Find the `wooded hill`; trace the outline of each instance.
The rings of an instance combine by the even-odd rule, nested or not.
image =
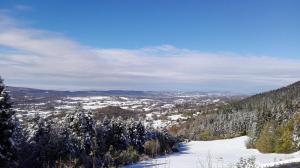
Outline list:
[[[247,135],[251,137],[251,140],[248,145],[257,148],[263,152],[283,152],[283,153],[295,151],[299,145],[299,127],[300,119],[299,115],[300,111],[300,82],[295,83],[279,89],[255,95],[244,99],[240,101],[234,102],[216,109],[212,109],[206,108],[201,111],[202,114],[193,118],[181,125],[171,128],[174,134],[195,140],[206,140],[235,137],[243,135]]]

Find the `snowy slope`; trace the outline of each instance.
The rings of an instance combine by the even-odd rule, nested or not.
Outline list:
[[[275,162],[289,160],[296,160],[300,158],[300,153],[298,152],[290,154],[263,154],[259,152],[255,149],[246,149],[245,144],[248,138],[247,136],[240,137],[231,139],[210,141],[192,141],[186,144],[182,145],[179,152],[168,156],[162,157],[147,161],[143,161],[139,163],[134,165],[126,166],[126,168],[154,167],[161,168],[206,168],[209,162],[211,162],[213,168],[222,168],[231,167],[237,163],[241,157],[246,158],[255,157],[257,164],[265,166]]]

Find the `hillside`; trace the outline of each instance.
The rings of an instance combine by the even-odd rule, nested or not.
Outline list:
[[[268,144],[260,144],[260,142],[276,144],[283,144],[284,147],[277,150],[275,146],[271,146],[267,149],[262,149],[259,151],[266,152],[290,152],[294,151],[298,147],[299,127],[300,89],[300,82],[297,82],[288,86],[267,92],[258,94],[244,99],[240,101],[234,102],[216,109],[206,109],[201,112],[202,114],[189,120],[185,123],[175,128],[172,128],[176,134],[193,140],[205,140],[227,138],[245,135],[252,137],[252,141],[249,143],[249,147],[254,147],[258,148],[262,145],[265,148]],[[280,139],[281,142],[277,142],[276,139]]]

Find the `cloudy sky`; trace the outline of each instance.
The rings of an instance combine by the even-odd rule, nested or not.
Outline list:
[[[73,3],[57,1],[26,1],[19,3],[12,1],[0,2],[0,75],[4,78],[7,85],[48,89],[71,90],[102,90],[115,89],[138,90],[194,90],[209,91],[214,90],[244,93],[253,93],[276,88],[300,80],[300,18],[299,1],[242,1],[167,1],[140,1],[90,1],[83,3]]]

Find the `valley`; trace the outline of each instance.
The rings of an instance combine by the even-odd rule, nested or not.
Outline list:
[[[226,92],[187,92],[171,91],[167,92],[151,91],[79,91],[75,92],[65,91],[60,91],[42,90],[26,88],[8,87],[10,93],[14,102],[14,108],[17,113],[17,117],[23,120],[29,119],[36,114],[38,114],[44,117],[50,117],[61,116],[75,108],[78,103],[82,105],[84,109],[90,111],[101,119],[106,116],[117,117],[121,116],[125,118],[129,116],[142,121],[156,128],[165,128],[177,124],[185,122],[188,119],[201,114],[201,110],[209,105],[214,107],[216,111],[218,107],[225,105],[232,101],[240,100],[247,96],[243,95],[236,95]],[[112,115],[115,111],[116,113]]]
[[[213,167],[231,167],[238,163],[241,158],[247,159],[251,158],[255,158],[255,163],[261,167],[272,166],[283,163],[289,163],[296,160],[300,157],[299,152],[296,152],[298,140],[298,125],[297,119],[299,99],[299,81],[286,87],[252,96],[240,95],[236,95],[224,92],[166,92],[144,91],[78,91],[74,92],[66,91],[39,90],[35,89],[25,88],[8,87],[8,91],[12,96],[12,100],[15,102],[13,106],[20,121],[30,125],[34,117],[38,115],[46,119],[59,121],[67,116],[79,105],[88,113],[92,114],[93,118],[96,122],[101,122],[105,118],[109,118],[113,120],[120,117],[126,120],[133,120],[142,122],[144,126],[160,130],[168,130],[172,135],[181,139],[181,143],[177,153],[163,156],[136,164],[128,167],[143,167],[147,166],[164,167],[181,167],[180,164],[183,163],[188,167],[200,167],[207,162]],[[265,136],[276,136],[280,139],[285,136],[283,140],[284,145],[278,144],[274,141],[268,142],[270,137],[262,137]],[[275,129],[275,135],[262,135],[266,126],[270,129]],[[287,127],[284,122],[294,124],[294,125]],[[272,152],[288,153],[290,154],[272,154]],[[268,145],[271,151],[265,151]],[[261,148],[260,143],[266,143]],[[267,123],[273,123],[272,127]],[[283,131],[277,133],[277,129]],[[195,141],[188,142],[190,139]]]

